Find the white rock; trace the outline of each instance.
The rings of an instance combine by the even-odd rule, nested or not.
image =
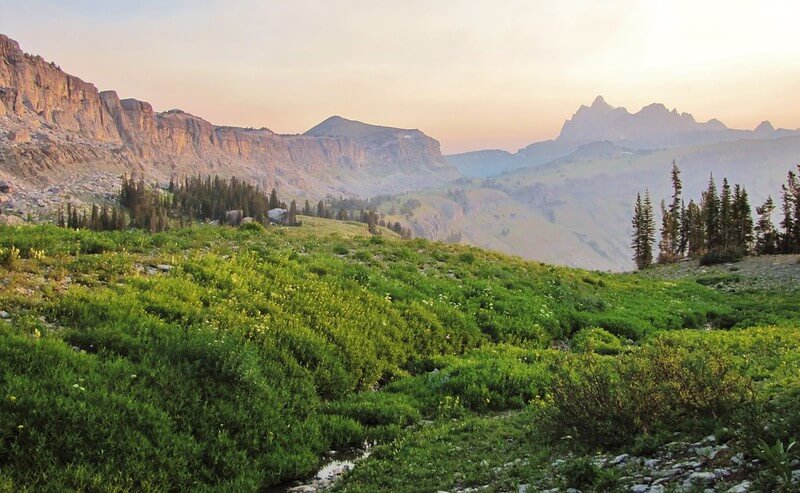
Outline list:
[[[660,484],[652,486],[649,488],[648,493],[663,493],[666,491],[664,486]]]
[[[750,489],[751,485],[750,481],[744,481],[728,489],[726,493],[747,493]]]
[[[613,465],[618,465],[625,464],[629,459],[629,455],[627,454],[622,454],[618,456],[617,456],[609,462]]]
[[[8,319],[10,318],[10,314],[8,312],[4,311],[0,311],[0,319]]]
[[[713,483],[716,479],[716,475],[712,472],[693,472],[689,478],[690,482],[694,484],[708,484]]]
[[[632,493],[648,493],[650,490],[650,486],[645,484],[637,484],[632,486],[630,490],[631,490]]]

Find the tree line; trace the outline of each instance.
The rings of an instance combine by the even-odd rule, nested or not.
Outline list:
[[[763,204],[755,208],[756,218],[755,222],[746,187],[736,184],[731,186],[725,177],[719,190],[712,173],[707,187],[697,202],[693,199],[685,203],[679,169],[674,160],[671,173],[672,193],[668,203],[665,199],[660,201],[661,224],[659,230],[660,235],[655,262],[662,264],[673,263],[685,258],[699,258],[702,264],[709,264],[734,261],[746,255],[779,254],[800,253],[800,164],[797,173],[790,169],[781,190],[782,219],[778,229],[773,222],[773,214],[776,208],[775,202],[770,195]],[[640,270],[646,268],[654,262],[653,250],[656,245],[656,227],[652,200],[647,190],[643,193],[639,193],[634,204],[632,246],[634,254],[633,259]]]
[[[121,184],[117,206],[93,205],[89,211],[68,204],[66,210],[62,207],[58,212],[57,225],[74,229],[82,228],[102,231],[135,228],[156,232],[164,231],[174,227],[183,227],[197,221],[216,221],[226,223],[230,211],[242,211],[238,218],[249,217],[258,223],[269,224],[269,210],[283,209],[282,225],[300,226],[299,215],[360,222],[366,224],[372,233],[377,234],[379,226],[386,227],[405,237],[410,237],[410,232],[398,222],[388,224],[383,215],[364,207],[371,205],[371,201],[328,197],[313,207],[307,199],[301,209],[294,199],[288,205],[280,199],[274,187],[268,195],[258,186],[239,179],[195,175],[178,180],[172,179],[166,189],[146,183],[144,179],[126,175],[121,178]]]
[[[800,181],[797,172],[790,170],[780,193],[782,218],[777,228],[773,222],[773,214],[777,206],[771,195],[755,211],[755,222],[746,187],[736,184],[732,186],[725,177],[719,190],[712,174],[706,188],[697,202],[693,199],[685,204],[679,167],[673,160],[672,167],[672,195],[669,201],[660,201],[661,223],[656,262],[663,264],[673,263],[685,258],[699,258],[702,264],[709,264],[735,261],[746,255],[758,255],[800,253]],[[634,254],[633,259],[640,270],[652,265],[656,236],[656,227],[652,199],[646,189],[644,193],[637,194],[633,210],[633,231],[631,244]]]

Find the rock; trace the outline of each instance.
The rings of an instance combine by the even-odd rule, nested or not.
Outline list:
[[[303,485],[295,487],[294,487],[287,490],[287,493],[316,493],[317,489],[313,486],[309,485]]]
[[[751,482],[746,480],[728,489],[726,493],[745,493],[750,492]]]
[[[740,465],[744,463],[744,454],[740,452],[731,458],[731,462],[737,465]]]
[[[169,272],[172,268],[172,266],[167,264],[159,264],[155,266],[159,271],[164,272]]]
[[[660,485],[655,485],[650,487],[650,488],[647,493],[663,493],[666,491],[664,486],[659,484]]]
[[[240,223],[242,225],[251,223],[255,222],[255,219],[251,217],[247,216],[243,218],[242,219]]]
[[[629,454],[622,454],[613,458],[610,462],[611,465],[613,465],[617,466],[625,464],[629,459]]]
[[[8,182],[4,181],[0,181],[0,193],[8,194],[12,192],[14,190],[13,189],[12,185]]]
[[[524,484],[520,484],[517,489],[517,493],[527,493],[529,486],[530,485]]]
[[[716,476],[719,480],[719,478],[723,478],[728,476],[731,474],[730,470],[723,468],[718,468],[714,470],[715,477]]]
[[[637,485],[633,485],[630,489],[632,493],[646,493],[650,491],[650,486],[646,484],[635,484]]]
[[[716,479],[716,475],[712,472],[693,472],[689,477],[689,481],[693,484],[709,484],[713,483]]]
[[[0,214],[0,226],[19,226],[25,224],[25,220],[17,216],[9,214]]]
[[[792,473],[791,483],[800,483],[800,469],[796,470],[793,470]]]
[[[657,459],[647,459],[649,460],[645,460],[644,465],[646,468],[651,469],[655,468],[659,463],[660,461]]]
[[[10,314],[6,311],[0,311],[0,319],[8,319],[10,318]]]

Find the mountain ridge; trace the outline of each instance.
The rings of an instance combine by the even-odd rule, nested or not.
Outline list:
[[[602,96],[598,96],[590,106],[581,105],[572,116],[565,121],[557,139],[535,142],[507,156],[495,154],[487,160],[487,151],[482,150],[445,156],[445,158],[467,176],[478,177],[489,177],[520,168],[541,165],[570,155],[586,144],[605,141],[635,150],[656,150],[733,141],[741,139],[773,139],[790,136],[800,135],[800,130],[774,128],[769,122],[765,121],[753,130],[731,129],[715,117],[705,122],[698,122],[691,113],[670,110],[662,103],[650,103],[633,114],[623,107],[613,107]]]
[[[302,191],[313,197],[330,193],[339,194],[367,195],[443,182],[457,174],[442,158],[439,142],[417,130],[413,139],[401,139],[395,136],[408,130],[374,126],[369,143],[347,135],[280,135],[266,128],[256,129],[214,125],[205,119],[177,109],[157,113],[149,103],[131,98],[121,99],[114,90],[100,91],[95,85],[63,71],[54,63],[23,52],[16,41],[0,33],[0,178],[17,182],[21,185],[42,185],[56,183],[72,175],[82,176],[91,170],[115,174],[136,172],[151,179],[166,180],[176,174],[206,173],[240,177],[267,186],[282,186],[290,193]],[[364,174],[380,175],[377,180],[364,181]],[[358,122],[364,129],[372,126]]]

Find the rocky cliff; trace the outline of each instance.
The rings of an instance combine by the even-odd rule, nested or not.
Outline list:
[[[56,64],[23,52],[16,41],[0,34],[0,179],[43,185],[100,171],[112,173],[136,172],[155,179],[165,179],[174,174],[209,173],[247,178],[267,186],[284,186],[291,193],[319,196],[327,193],[368,195],[439,183],[456,175],[455,170],[444,162],[437,141],[418,131],[373,126],[340,118],[330,119],[303,135],[280,135],[268,130],[216,126],[203,119],[179,110],[156,112],[150,104],[133,99],[120,99],[114,91],[99,91],[94,85],[64,72]]]

